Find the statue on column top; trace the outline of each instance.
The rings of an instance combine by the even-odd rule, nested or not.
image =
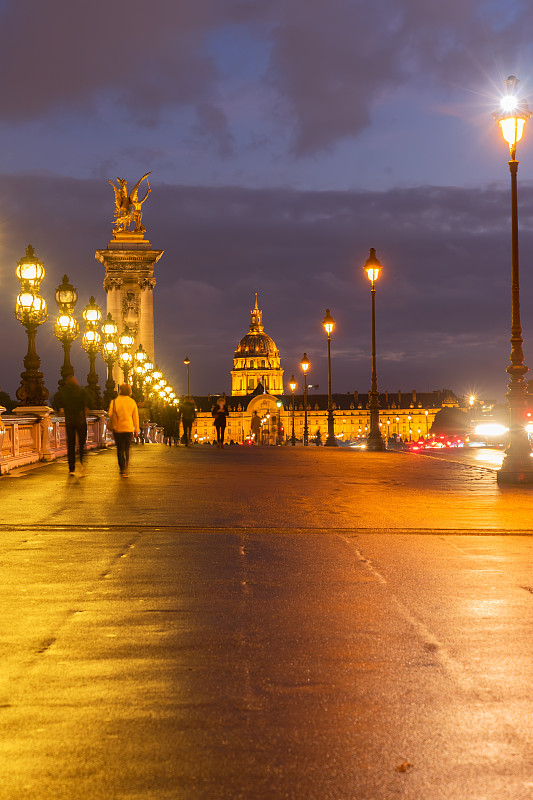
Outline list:
[[[118,233],[129,232],[130,225],[134,223],[135,227],[132,233],[144,233],[146,229],[142,224],[142,206],[151,191],[148,179],[151,172],[144,175],[135,185],[131,192],[128,194],[126,179],[117,178],[117,186],[111,180],[107,180],[113,188],[115,193],[115,202],[116,206],[114,214],[115,222],[113,233]],[[148,188],[144,197],[140,201],[138,193],[141,182],[146,179]]]

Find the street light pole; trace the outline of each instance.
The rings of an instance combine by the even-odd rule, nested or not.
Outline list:
[[[332,400],[331,375],[331,350],[330,346],[331,342],[331,334],[334,328],[335,323],[330,313],[330,309],[326,309],[326,314],[323,320],[323,326],[327,334],[328,354],[328,435],[324,446],[337,447],[338,443],[335,436]]]
[[[295,397],[294,393],[297,385],[293,374],[289,383],[292,394],[292,426],[291,445],[295,446],[296,442],[295,437]]]
[[[129,383],[129,373],[133,362],[133,358],[130,350],[134,343],[134,336],[130,333],[128,325],[126,325],[123,332],[119,337],[118,342],[121,348],[119,359],[120,365],[122,369],[124,378],[124,383]]]
[[[91,296],[88,304],[82,314],[86,324],[86,330],[83,335],[82,342],[82,347],[89,356],[89,372],[87,376],[87,388],[92,398],[93,403],[92,409],[101,409],[103,404],[95,365],[96,357],[100,350],[101,344],[101,336],[97,329],[97,327],[102,317],[102,313],[93,296]]]
[[[307,401],[307,373],[310,365],[305,352],[301,362],[301,367],[304,374],[304,422],[303,445],[308,446],[309,435],[308,432]]]
[[[74,369],[70,360],[70,353],[72,342],[79,336],[79,328],[78,324],[72,315],[78,298],[77,290],[69,283],[68,277],[65,273],[62,283],[57,288],[55,294],[55,300],[58,308],[59,314],[54,327],[55,336],[60,340],[63,348],[64,356],[63,364],[60,371],[61,377],[58,383],[58,388],[61,389],[68,377],[74,375]]]
[[[523,343],[520,314],[517,185],[518,162],[516,158],[516,147],[522,136],[525,123],[531,115],[526,103],[517,97],[518,79],[511,75],[505,82],[507,94],[502,100],[500,111],[494,113],[494,118],[499,124],[504,138],[508,143],[510,151],[509,165],[511,182],[512,297],[511,342],[510,364],[506,370],[510,377],[507,394],[509,410],[509,442],[502,465],[497,474],[497,482],[509,484],[526,484],[533,483],[533,465],[528,435],[526,429],[527,387],[523,379],[529,368],[524,364]]]
[[[377,281],[382,266],[377,258],[375,249],[371,248],[369,252],[369,257],[363,267],[371,283],[371,386],[369,394],[370,430],[367,439],[367,449],[371,451],[382,451],[385,449],[379,426],[379,395],[377,385],[376,354],[375,319],[375,282]]]
[[[25,369],[21,374],[21,384],[16,392],[16,396],[22,406],[45,406],[49,396],[49,392],[44,384],[44,376],[40,369],[41,362],[36,350],[35,339],[37,329],[47,318],[47,303],[39,293],[40,284],[45,275],[44,265],[35,255],[33,247],[28,245],[25,256],[17,262],[16,275],[21,284],[21,292],[17,295],[16,303],[15,316],[26,329],[28,340],[28,350],[23,362]]]
[[[103,399],[104,403],[104,408],[108,408],[115,395],[115,382],[113,378],[113,366],[117,358],[118,352],[118,346],[116,342],[117,326],[113,320],[110,312],[108,312],[107,317],[101,328],[103,335],[104,333],[105,340],[102,346],[102,356],[107,366],[107,377],[105,385],[105,390]]]

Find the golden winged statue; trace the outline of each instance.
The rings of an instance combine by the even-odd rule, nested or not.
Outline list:
[[[111,180],[107,180],[113,188],[115,193],[115,202],[116,206],[114,214],[115,226],[112,233],[128,232],[132,221],[135,225],[133,233],[144,233],[146,229],[142,224],[142,206],[151,191],[148,178],[151,173],[150,171],[140,178],[128,195],[127,182],[125,179],[117,178],[117,186]],[[140,185],[146,178],[148,187],[145,196],[140,200],[138,193]]]

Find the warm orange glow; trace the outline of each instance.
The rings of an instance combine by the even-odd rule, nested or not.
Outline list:
[[[333,318],[332,318],[330,313],[330,309],[326,309],[326,315],[324,318],[322,323],[325,330],[329,337],[332,332],[334,328],[335,323]]]
[[[110,312],[109,311],[106,320],[101,327],[102,332],[105,336],[114,337],[116,334],[118,329],[116,325],[113,320]]]
[[[108,341],[103,344],[102,349],[102,353],[104,360],[112,359],[116,358],[118,348],[115,342],[111,341]]]
[[[363,267],[373,287],[376,281],[378,280],[382,265],[376,256],[376,252],[375,248],[371,248],[369,252],[369,257],[366,261]]]
[[[21,283],[26,283],[32,288],[38,290],[45,275],[45,271],[44,266],[40,260],[36,257],[32,246],[28,244],[25,257],[19,260],[16,269],[16,276]]]
[[[119,344],[124,348],[128,348],[132,346],[134,342],[134,338],[129,332],[127,326],[126,328],[119,338]]]
[[[92,304],[86,307],[82,314],[83,317],[87,324],[92,326],[97,324],[100,320],[102,315],[99,308],[96,304],[92,305]]]
[[[40,295],[29,292],[21,292],[16,299],[16,315],[18,319],[25,315],[37,318],[42,318],[42,322],[46,318],[47,308],[45,300]]]
[[[310,365],[306,355],[305,352],[301,362],[301,368],[305,375],[306,374],[308,370]]]
[[[83,346],[87,345],[91,345],[91,346],[95,345],[99,346],[101,338],[99,332],[92,330],[87,330],[83,335]]]
[[[292,393],[294,393],[297,387],[297,383],[294,378],[294,374],[291,378],[291,381],[289,382],[289,386],[291,390]]]
[[[494,112],[493,116],[500,126],[504,140],[508,143],[510,150],[512,159],[515,159],[516,145],[521,139],[523,135],[525,123],[531,116],[527,103],[520,99],[517,95],[518,86],[520,82],[515,76],[509,76],[505,82],[507,93],[502,99],[500,105],[500,111]]]
[[[504,140],[508,143],[510,147],[516,146],[516,144],[522,139],[525,122],[525,119],[516,117],[510,117],[508,118],[499,120],[499,124],[501,129]]]
[[[142,365],[148,360],[148,356],[141,343],[139,346],[135,352],[134,357],[135,363]]]
[[[368,278],[371,282],[371,283],[375,283],[378,279],[379,278],[380,268],[366,268],[366,270]]]
[[[79,331],[76,320],[70,314],[62,314],[57,318],[56,325],[56,335],[59,338],[66,336],[73,339],[77,338]]]

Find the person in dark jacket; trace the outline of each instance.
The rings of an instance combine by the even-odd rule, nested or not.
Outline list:
[[[76,436],[78,440],[78,445],[81,474],[85,474],[83,462],[87,437],[87,428],[86,415],[90,405],[90,398],[86,390],[80,387],[75,377],[71,375],[66,378],[64,386],[60,390],[58,394],[60,413],[64,413],[67,443],[68,464],[70,477],[75,475],[76,455]]]
[[[224,446],[224,438],[227,418],[229,413],[225,395],[218,398],[216,403],[213,407],[211,412],[213,417],[217,435],[217,448],[222,449]]]
[[[189,446],[191,439],[192,427],[193,423],[196,418],[196,411],[194,398],[187,394],[184,398],[181,404],[181,421],[183,428],[183,435],[182,440],[185,445]]]

